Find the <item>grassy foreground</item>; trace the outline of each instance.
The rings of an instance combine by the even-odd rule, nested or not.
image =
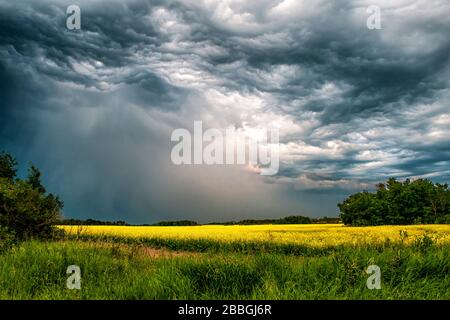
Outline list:
[[[300,243],[230,239],[224,241],[208,238],[147,237],[129,237],[114,235],[72,234],[68,239],[57,242],[25,242],[0,254],[0,299],[450,299],[450,247],[443,239],[445,232],[438,226],[434,233],[430,231],[415,234],[401,226],[395,238],[388,237],[372,243],[360,240],[352,243],[340,243],[335,245],[317,246]],[[68,265],[78,265],[81,269],[81,290],[70,290],[66,288],[67,270]],[[369,290],[365,284],[369,276],[366,272],[367,266],[376,264],[381,268],[381,290]],[[310,234],[312,242],[317,231]]]

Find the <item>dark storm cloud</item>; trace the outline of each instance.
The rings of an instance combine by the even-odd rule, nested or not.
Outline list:
[[[375,3],[363,1],[320,1],[316,6],[304,1],[279,0],[251,1],[81,1],[82,30],[70,31],[65,29],[66,9],[70,2],[57,0],[9,2],[0,0],[0,55],[1,145],[17,153],[20,160],[31,159],[49,171],[48,183],[66,199],[66,208],[71,215],[121,218],[125,211],[130,220],[139,222],[165,218],[188,218],[223,220],[220,215],[239,216],[280,215],[297,209],[312,215],[328,214],[338,198],[351,191],[369,187],[389,176],[405,177],[425,176],[444,181],[450,177],[449,53],[450,5],[444,0],[431,3],[403,0],[381,3],[382,30],[370,30],[366,27],[367,7]],[[282,149],[280,170],[278,176],[262,179],[248,176],[221,168],[214,171],[174,168],[169,161],[171,129],[190,126],[195,119],[203,119],[207,126],[265,127],[274,123],[280,125]],[[211,182],[212,176],[222,182]]]

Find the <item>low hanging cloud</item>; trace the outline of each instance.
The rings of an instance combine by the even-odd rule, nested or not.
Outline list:
[[[336,203],[355,190],[367,189],[388,177],[429,177],[438,181],[448,181],[450,176],[450,57],[450,4],[446,1],[318,1],[265,0],[261,1],[78,1],[81,11],[81,30],[66,30],[66,10],[71,1],[56,0],[11,2],[0,0],[0,141],[2,149],[13,151],[22,162],[21,173],[29,159],[42,168],[48,188],[65,199],[65,214],[70,217],[120,219],[142,223],[165,219],[229,220],[251,217],[273,217],[296,213],[317,216],[337,214]],[[171,132],[177,128],[192,128],[194,120],[201,120],[209,128],[265,128],[272,125],[280,129],[280,170],[276,176],[264,177],[238,166],[175,166],[170,162]],[[366,25],[368,5],[379,5],[381,12],[381,29],[369,30]]]

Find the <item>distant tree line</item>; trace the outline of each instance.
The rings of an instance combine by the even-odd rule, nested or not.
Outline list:
[[[249,219],[238,221],[221,222],[213,223],[208,223],[211,224],[234,225],[252,225],[273,224],[297,224],[330,223],[340,223],[340,218],[325,217],[319,218],[313,218],[302,216],[289,216],[284,218],[274,219]]]
[[[208,223],[205,225],[252,225],[275,224],[300,224],[323,223],[340,223],[340,218],[330,218],[326,217],[320,218],[313,218],[302,216],[289,216],[284,218],[274,219],[248,219],[237,221],[215,222]],[[163,221],[150,225],[155,226],[189,226],[202,225],[196,221],[186,220],[180,220],[178,221]]]
[[[115,221],[105,221],[90,219],[83,220],[79,219],[75,219],[71,218],[72,219],[61,219],[56,223],[59,225],[107,225],[124,226],[131,225],[121,220]]]
[[[69,219],[62,219],[57,222],[58,225],[100,225],[123,226],[191,226],[198,225],[198,223],[194,221],[187,220],[173,221],[163,221],[152,224],[142,224],[136,225],[130,224],[125,221],[121,220],[115,221],[100,220],[88,219],[84,220],[80,219],[75,219],[71,218]]]
[[[239,221],[217,222],[207,223],[207,225],[251,225],[274,224],[301,224],[324,223],[341,223],[340,218],[325,217],[319,218],[313,218],[301,216],[291,216],[278,219],[248,219]],[[133,225],[123,221],[104,221],[89,219],[85,220],[75,219],[62,219],[57,222],[58,225],[107,225],[128,226]],[[162,221],[152,224],[140,224],[140,226],[192,226],[203,225],[195,221],[189,220],[175,220],[173,221]]]
[[[354,194],[338,205],[342,222],[347,225],[361,226],[378,225],[396,225],[419,224],[444,223],[450,223],[450,192],[447,184],[434,183],[427,179],[419,179],[412,181],[408,179],[402,182],[392,178],[385,183],[381,183],[376,186],[376,192],[371,192],[365,191]]]
[[[15,158],[6,152],[0,152],[0,243],[32,238],[51,238],[62,231],[57,229],[53,226],[59,218],[63,203],[57,196],[47,192],[45,187],[41,184],[41,173],[34,165],[30,164],[28,170],[28,176],[24,179],[17,178],[17,162]]]
[[[194,226],[198,225],[198,223],[194,221],[188,220],[180,220],[176,221],[161,221],[154,224],[151,225],[153,226]]]

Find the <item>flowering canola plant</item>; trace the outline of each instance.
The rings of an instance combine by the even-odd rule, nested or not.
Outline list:
[[[132,238],[138,239],[153,238],[180,240],[189,240],[198,239],[225,242],[268,242],[303,245],[314,247],[330,247],[344,245],[366,245],[381,244],[387,241],[409,244],[419,237],[427,235],[433,239],[436,244],[450,245],[450,225],[425,225],[393,226],[349,227],[339,224],[299,224],[295,225],[212,225],[188,226],[61,226],[64,230],[73,235],[78,234],[90,236],[102,236]]]

